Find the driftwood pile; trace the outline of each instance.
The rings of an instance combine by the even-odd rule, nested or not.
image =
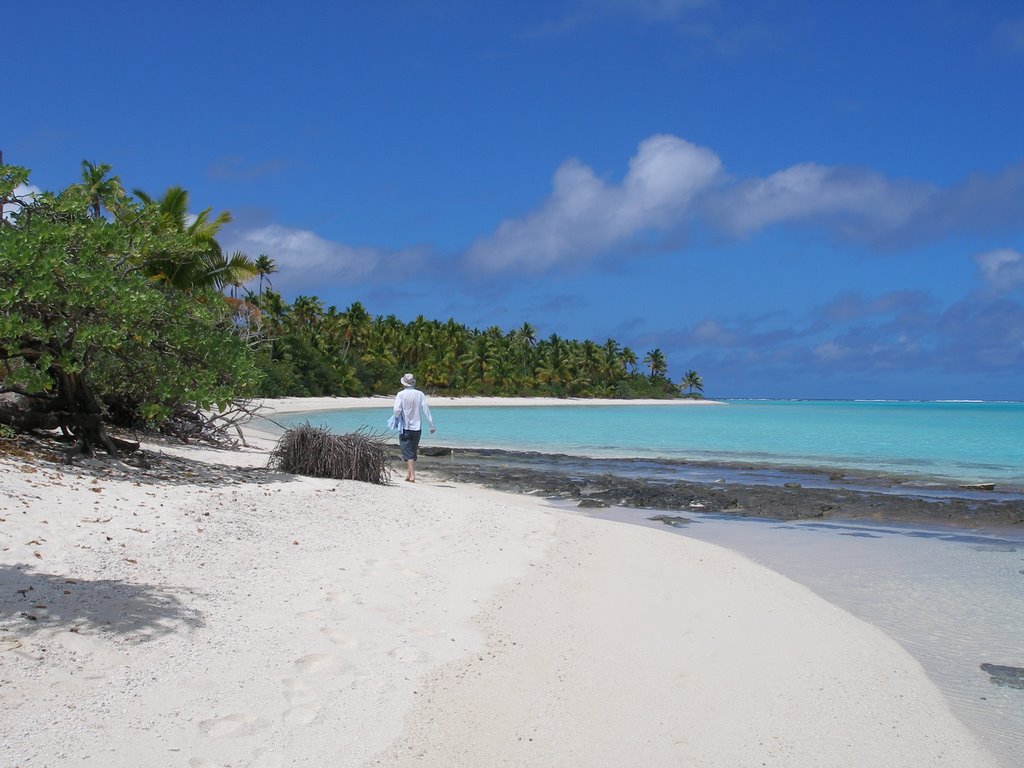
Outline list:
[[[271,453],[268,467],[292,474],[339,479],[349,479],[383,485],[389,484],[391,474],[390,455],[383,437],[364,431],[338,435],[307,423],[286,431]]]

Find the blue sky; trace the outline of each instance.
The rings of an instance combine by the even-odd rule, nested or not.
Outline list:
[[[158,195],[170,184],[188,188],[196,212],[209,206],[235,215],[221,239],[225,247],[273,257],[281,268],[273,283],[289,300],[306,293],[343,309],[357,299],[373,314],[434,318],[509,329],[530,321],[543,336],[620,340],[642,355],[656,346],[666,354],[673,378],[696,368],[710,396],[1022,399],[1024,391],[1024,6],[1017,2],[733,2],[729,0],[561,0],[509,3],[410,0],[383,3],[307,2],[267,7],[237,2],[16,4],[3,13],[9,46],[0,137],[5,161],[30,167],[34,186],[52,190],[77,181],[81,160],[109,163],[127,186]]]

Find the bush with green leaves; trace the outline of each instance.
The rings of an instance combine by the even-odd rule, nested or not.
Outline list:
[[[223,406],[250,391],[258,379],[251,352],[233,328],[231,313],[221,294],[211,289],[186,292],[151,278],[151,259],[193,259],[197,245],[185,234],[164,227],[158,211],[121,195],[108,203],[113,216],[95,216],[86,190],[77,184],[58,195],[45,193],[17,201],[15,190],[29,179],[24,169],[0,165],[0,198],[20,204],[0,225],[0,371],[0,389],[30,394],[38,405],[32,416],[0,411],[0,420],[16,427],[61,427],[86,444],[111,445],[102,426],[103,402],[117,402],[154,426],[185,402],[200,408]]]

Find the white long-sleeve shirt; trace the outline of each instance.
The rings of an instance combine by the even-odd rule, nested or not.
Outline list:
[[[397,393],[393,409],[396,416],[402,415],[405,430],[421,430],[421,423],[420,410],[425,415],[431,429],[435,427],[426,397],[421,391],[414,388],[406,388]]]

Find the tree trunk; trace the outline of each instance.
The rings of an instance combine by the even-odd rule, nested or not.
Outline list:
[[[57,411],[53,414],[59,418],[59,426],[68,430],[79,442],[79,450],[84,453],[90,453],[94,447],[103,447],[111,456],[117,456],[117,448],[113,440],[107,434],[102,422],[102,408],[81,374],[69,374],[57,369],[51,369],[50,373],[58,385]]]

